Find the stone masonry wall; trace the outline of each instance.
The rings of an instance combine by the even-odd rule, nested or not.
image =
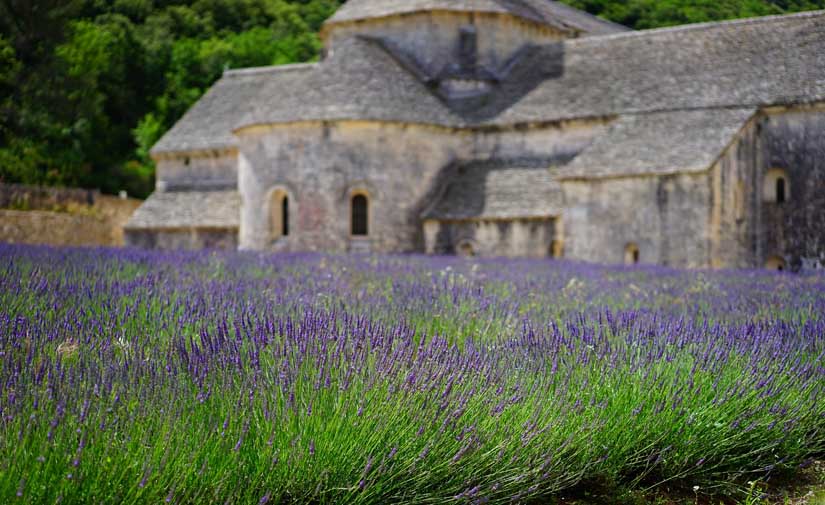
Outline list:
[[[94,206],[72,207],[70,211],[59,212],[39,210],[0,210],[0,242],[78,246],[119,246],[124,245],[123,226],[141,202],[135,199],[123,199],[107,196],[97,196]]]
[[[825,264],[825,161],[825,109],[801,108],[794,110],[775,110],[761,115],[746,128],[713,169],[714,192],[711,247],[714,267],[739,268],[763,268],[770,258],[780,257],[792,270],[822,268]],[[783,171],[788,177],[788,201],[779,203],[765,199],[765,194],[775,190],[768,176],[770,171]]]
[[[761,199],[761,169],[758,119],[746,126],[734,142],[711,169],[712,189],[710,244],[711,266],[715,268],[753,268],[759,266],[754,247],[754,240],[758,218],[758,206]]]
[[[302,123],[269,128],[253,128],[242,131],[240,138],[239,187],[243,199],[240,236],[240,248],[257,250],[317,250],[341,252],[365,248],[377,252],[421,252],[425,248],[420,214],[437,197],[455,161],[497,158],[532,157],[552,157],[564,153],[581,151],[604,126],[602,122],[582,123],[498,132],[457,131],[423,126],[367,122],[340,122],[336,123]],[[356,191],[366,191],[370,200],[370,236],[368,244],[350,238],[350,197]],[[290,236],[272,243],[269,219],[270,196],[274,190],[284,191],[290,198]]]
[[[126,245],[133,247],[138,247],[146,249],[173,250],[190,250],[213,249],[232,251],[237,249],[238,241],[238,234],[237,229],[180,229],[178,230],[129,230],[126,235]]]
[[[624,262],[626,245],[633,243],[639,247],[640,263],[655,264],[676,267],[699,268],[710,266],[709,233],[711,187],[709,174],[685,174],[588,180],[584,181],[562,181],[566,205],[563,217],[565,234],[564,243],[566,257],[591,262],[619,264]]]
[[[526,22],[513,16],[477,13],[441,12],[431,12],[367,20],[336,25],[323,34],[327,51],[334,51],[337,40],[360,35],[386,37],[414,55],[419,62],[431,72],[438,73],[449,63],[457,61],[458,34],[462,26],[475,25],[478,35],[478,64],[498,69],[513,53],[527,43],[542,44],[561,40],[563,35],[553,29]]]
[[[520,219],[521,220],[503,221],[486,220],[445,222],[431,221],[425,222],[426,250],[427,254],[464,254],[460,249],[463,244],[470,245],[475,256],[484,257],[519,257],[544,258],[552,256],[552,245],[556,237],[556,220]]]
[[[172,156],[164,156],[156,159],[156,186],[161,189],[171,191],[185,188],[190,190],[231,189],[237,187],[237,153],[233,150],[227,151],[208,151]]]
[[[761,123],[762,151],[757,161],[761,171],[759,181],[764,183],[767,172],[772,169],[783,169],[789,177],[788,201],[782,204],[760,201],[757,239],[755,247],[758,266],[762,266],[769,257],[776,255],[782,256],[793,270],[825,268],[825,107],[768,113]],[[763,188],[759,186],[758,194],[763,195]]]

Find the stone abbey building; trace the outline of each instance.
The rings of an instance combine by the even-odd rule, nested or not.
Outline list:
[[[224,248],[265,251],[410,252],[488,256],[559,257],[605,263],[651,263],[678,267],[817,268],[825,265],[825,11],[635,32],[549,0],[349,0],[322,28],[323,56],[318,63],[228,71],[152,149],[157,165],[157,189],[126,225],[127,243],[152,248]]]

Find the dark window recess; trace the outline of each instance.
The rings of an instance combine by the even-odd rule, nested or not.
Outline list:
[[[351,220],[351,232],[353,236],[368,236],[368,201],[365,195],[356,195],[352,197],[351,204],[351,209],[352,213]]]
[[[638,264],[640,260],[640,253],[638,249],[633,251],[633,262],[634,264]]]
[[[786,202],[786,183],[785,179],[780,177],[776,181],[776,202],[781,204]]]
[[[288,236],[290,231],[289,228],[289,204],[288,197],[284,196],[282,200],[282,236]]]

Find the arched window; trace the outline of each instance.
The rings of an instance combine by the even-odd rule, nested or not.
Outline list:
[[[778,256],[773,256],[768,259],[765,266],[766,269],[781,272],[787,270],[787,265],[785,261],[782,257]]]
[[[791,191],[790,182],[786,172],[781,169],[775,168],[768,171],[765,177],[764,185],[763,198],[765,202],[781,204],[790,201],[791,195]]]
[[[629,243],[625,248],[625,265],[637,265],[640,261],[640,251],[638,246],[634,243]]]
[[[290,231],[289,202],[288,194],[282,190],[275,190],[271,192],[269,208],[271,239],[274,241],[289,235]]]
[[[282,208],[281,213],[281,220],[282,236],[289,236],[289,199],[286,195],[282,198],[281,205]]]
[[[359,193],[352,196],[351,201],[351,234],[354,236],[368,236],[369,232],[369,204],[367,196]]]
[[[776,179],[776,202],[782,204],[780,203],[785,203],[786,199],[786,181],[784,177],[781,177]]]

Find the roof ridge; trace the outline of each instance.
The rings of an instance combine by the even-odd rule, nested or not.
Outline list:
[[[825,17],[825,9],[795,13],[753,17],[721,21],[714,21],[643,30],[638,30],[612,34],[598,35],[583,38],[569,39],[565,40],[565,44],[582,45],[604,41],[628,38],[642,38],[662,34],[703,31],[718,28],[768,24],[781,21]]]
[[[254,75],[270,73],[309,70],[318,66],[318,62],[313,62],[309,63],[297,63],[280,65],[276,65],[256,67],[251,67],[236,69],[228,69],[223,72],[223,76],[226,77]]]

